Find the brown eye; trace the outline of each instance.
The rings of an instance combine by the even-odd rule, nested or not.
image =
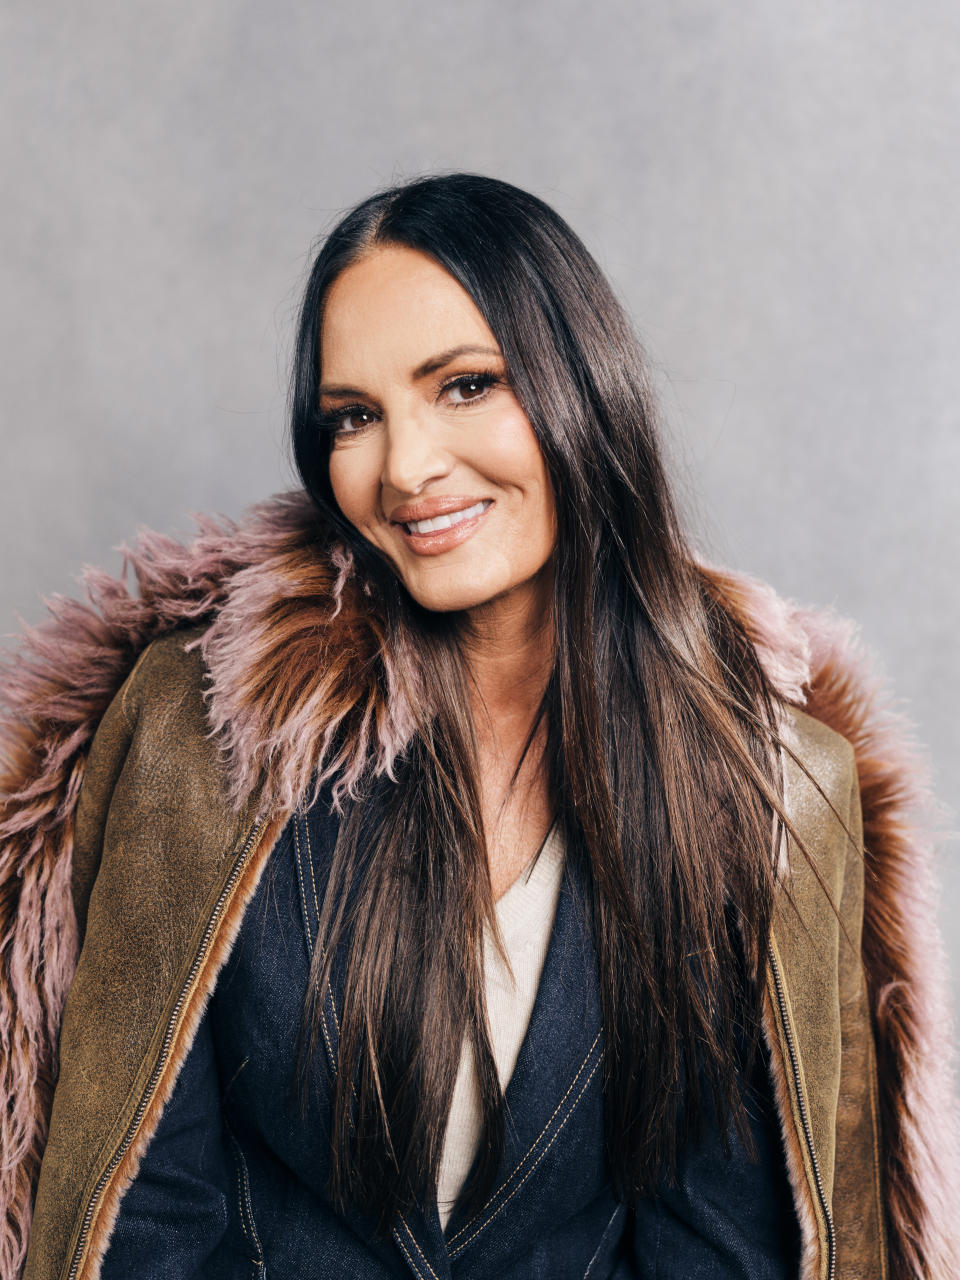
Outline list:
[[[373,412],[358,405],[353,405],[321,415],[318,421],[319,427],[336,437],[353,436],[361,433],[375,421],[376,416]]]
[[[461,376],[445,386],[444,391],[457,391],[460,396],[452,398],[452,402],[455,406],[468,403],[483,398],[490,386],[499,381],[493,374],[482,374],[474,375],[470,374]]]
[[[337,418],[339,432],[352,435],[370,425],[373,415],[367,410],[352,409],[342,412]],[[350,419],[358,419],[352,425]]]

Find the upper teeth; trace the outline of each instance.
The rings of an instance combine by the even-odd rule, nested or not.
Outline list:
[[[482,512],[490,505],[490,500],[482,500],[476,504],[465,509],[428,519],[411,522],[404,524],[408,531],[421,534],[448,528]]]

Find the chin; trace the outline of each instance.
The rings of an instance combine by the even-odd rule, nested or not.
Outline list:
[[[502,591],[492,586],[486,589],[482,586],[461,581],[447,584],[428,584],[404,580],[404,585],[411,596],[424,608],[434,612],[450,612],[467,610],[486,603],[496,598]]]

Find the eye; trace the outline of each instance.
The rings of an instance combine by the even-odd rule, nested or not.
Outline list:
[[[337,439],[350,438],[360,435],[378,420],[377,413],[362,405],[354,404],[318,416],[316,422],[318,428]],[[449,401],[454,408],[464,407],[485,398],[492,386],[502,383],[502,378],[492,371],[459,375],[443,385],[440,394],[452,391],[459,393]]]
[[[454,398],[450,401],[455,408],[484,398],[491,386],[501,381],[494,373],[478,373],[461,375],[444,385],[443,391],[457,390],[460,398]]]
[[[359,435],[372,424],[376,416],[371,410],[360,405],[352,405],[318,416],[317,423],[318,428],[338,437]],[[350,419],[358,419],[351,426]]]

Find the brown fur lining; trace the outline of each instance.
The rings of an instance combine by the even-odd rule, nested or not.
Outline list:
[[[771,1075],[783,1142],[786,1166],[800,1229],[801,1251],[799,1280],[818,1280],[821,1251],[820,1233],[802,1149],[795,1120],[792,1093],[786,1070],[787,1050],[779,1034],[772,998],[768,989],[765,994],[762,1016],[762,1023],[765,1040],[770,1053]]]

